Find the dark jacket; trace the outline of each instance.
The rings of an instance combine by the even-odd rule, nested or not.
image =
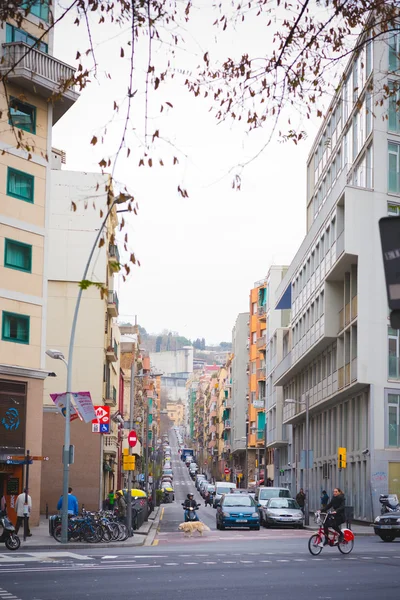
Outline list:
[[[304,507],[305,503],[305,494],[301,492],[299,492],[296,496],[296,500],[298,504],[300,507]]]
[[[116,507],[118,510],[118,516],[122,518],[122,517],[126,517],[126,512],[127,508],[125,498],[122,496],[118,496],[115,503]]]
[[[321,496],[321,506],[325,508],[329,501],[329,497],[326,493]]]
[[[196,501],[194,500],[195,499],[191,500],[187,498],[184,503],[184,508],[187,509],[191,507],[196,510],[198,505]]]
[[[332,497],[330,502],[326,505],[325,510],[333,509],[337,513],[336,518],[337,522],[341,523],[345,521],[345,498],[343,494],[341,494]]]

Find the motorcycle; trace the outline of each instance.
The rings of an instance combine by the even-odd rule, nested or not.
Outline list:
[[[196,510],[200,509],[200,507],[199,503],[196,507],[196,509],[192,507],[186,507],[183,502],[182,506],[185,511],[185,522],[194,521],[198,520]]]
[[[400,511],[400,505],[398,501],[397,495],[391,494],[381,494],[379,497],[379,501],[382,505],[381,512],[382,515],[387,513],[396,512]]]
[[[4,513],[0,517],[0,524],[3,528],[3,531],[0,537],[0,542],[4,543],[8,550],[17,550],[20,546],[21,542],[18,536],[15,532],[15,527]]]

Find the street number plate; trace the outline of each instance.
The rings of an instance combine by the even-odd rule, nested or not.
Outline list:
[[[390,525],[382,525],[381,524],[380,529],[390,529],[393,527]]]
[[[241,523],[247,523],[247,519],[237,519],[236,522]]]

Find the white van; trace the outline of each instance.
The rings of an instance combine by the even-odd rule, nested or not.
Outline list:
[[[220,500],[223,494],[225,494],[229,493],[231,489],[236,489],[236,484],[231,482],[223,481],[219,481],[221,482],[215,482],[215,493],[213,503],[213,507],[216,508],[216,505]]]
[[[270,498],[291,498],[290,492],[287,488],[271,487],[259,487],[256,489],[255,498],[256,502],[260,504],[261,506],[265,506],[267,502]]]

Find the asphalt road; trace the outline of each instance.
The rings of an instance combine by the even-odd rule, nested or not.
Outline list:
[[[203,537],[185,539],[176,529],[178,523],[182,521],[183,509],[179,506],[191,484],[185,478],[185,466],[174,465],[174,477],[177,482],[181,476],[182,485],[176,486],[176,503],[166,505],[155,546],[104,550],[96,547],[68,552],[62,550],[51,552],[10,553],[5,550],[0,555],[0,600],[104,600],[143,597],[153,600],[169,600],[211,597],[219,600],[254,599],[289,600],[374,600],[378,598],[398,598],[400,586],[400,540],[391,544],[385,544],[375,537],[356,537],[354,551],[348,556],[341,555],[337,548],[325,548],[317,558],[309,554],[307,544],[311,532],[294,530],[228,531],[220,532],[215,530],[215,510],[201,508],[199,516],[214,529]]]

